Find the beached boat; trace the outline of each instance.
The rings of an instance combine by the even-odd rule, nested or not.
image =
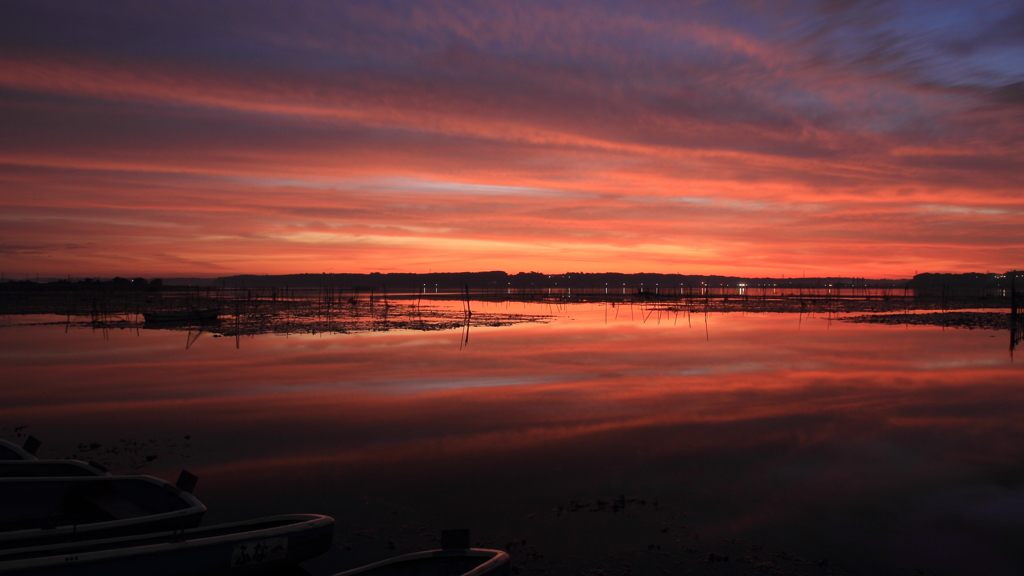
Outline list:
[[[148,323],[163,323],[212,322],[217,320],[220,312],[219,308],[210,308],[206,309],[193,309],[173,311],[155,311],[143,313],[144,320]]]
[[[40,444],[34,437],[29,436],[24,445],[20,446],[10,441],[0,439],[0,461],[19,460],[36,460],[35,454]]]
[[[0,573],[39,576],[79,576],[121,574],[137,574],[151,576],[204,575],[220,574],[247,575],[288,566],[322,554],[330,548],[333,536],[334,520],[328,516],[297,514],[270,517],[234,523],[182,530],[0,551]]]
[[[76,460],[0,460],[0,478],[62,477],[95,476],[109,475],[104,467],[94,462],[88,463]]]
[[[183,472],[183,477],[192,480],[175,486],[161,479],[144,475],[122,476],[38,477],[0,478],[0,549],[48,544],[87,539],[105,538],[165,530],[179,530],[197,526],[206,510],[205,506],[190,493],[195,477]]]
[[[407,554],[336,574],[335,576],[495,576],[509,574],[509,555],[503,551],[472,548],[464,549],[443,549]]]

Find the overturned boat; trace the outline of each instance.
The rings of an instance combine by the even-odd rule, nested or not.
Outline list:
[[[326,516],[298,514],[270,517],[234,523],[174,531],[6,550],[0,550],[0,573],[23,575],[67,575],[145,574],[149,576],[163,576],[229,574],[246,575],[293,565],[326,552],[332,544],[334,519]]]
[[[181,530],[197,526],[207,508],[190,493],[196,478],[184,471],[177,486],[155,477],[141,475],[125,476],[94,475],[89,476],[41,477],[16,477],[0,478],[0,549],[31,546],[112,537],[167,530]]]

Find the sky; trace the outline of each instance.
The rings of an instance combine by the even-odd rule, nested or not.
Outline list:
[[[248,273],[527,271],[905,277],[921,272],[1003,271],[1024,265],[1024,1],[817,2],[553,1],[483,2],[362,2],[4,2],[0,24],[0,270],[8,280],[41,276],[219,276]]]

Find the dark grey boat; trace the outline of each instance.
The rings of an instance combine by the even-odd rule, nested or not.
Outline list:
[[[217,574],[248,575],[292,565],[319,555],[329,549],[332,542],[334,519],[318,515],[285,515],[220,525],[167,532],[0,551],[0,573],[39,576],[81,576],[119,574],[137,574],[151,576],[208,575]]]
[[[206,510],[205,506],[190,493],[161,479],[149,476],[100,476],[35,477],[0,478],[0,549],[120,536],[166,530],[178,530],[197,526]]]

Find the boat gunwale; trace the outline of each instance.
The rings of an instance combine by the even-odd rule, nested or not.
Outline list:
[[[31,466],[68,465],[96,473],[90,476],[83,476],[81,477],[104,476],[112,476],[111,472],[102,470],[92,464],[80,460],[68,459],[35,459],[31,460],[0,460],[0,468],[8,466],[23,466],[27,468]],[[38,476],[6,477],[0,476],[0,479],[9,478],[35,478],[33,479],[48,478],[46,474]],[[72,478],[77,476],[58,476],[53,476],[53,478]]]
[[[332,575],[335,576],[355,576],[382,567],[407,561],[439,557],[457,557],[461,556],[482,557],[491,556],[488,560],[469,571],[458,576],[479,576],[509,561],[510,557],[506,552],[498,550],[475,548],[466,548],[456,549],[438,549],[407,554],[383,560]]]
[[[70,562],[81,563],[90,563],[113,559],[125,559],[144,555],[171,552],[178,550],[223,545],[231,542],[273,537],[284,537],[296,533],[333,526],[335,520],[329,516],[313,514],[288,514],[188,529],[91,540],[4,550],[0,550],[0,572],[46,568],[50,566],[64,566]],[[234,527],[294,519],[293,523],[274,527],[202,538],[187,539],[192,533],[228,529]],[[62,547],[68,551],[45,556],[4,561],[4,556],[22,555],[37,552],[43,553],[55,547]],[[130,546],[132,540],[144,540],[157,538],[180,538],[180,541]],[[73,552],[74,546],[93,546],[106,544],[115,545],[109,549],[84,552]],[[125,542],[128,546],[115,546]],[[73,556],[75,560],[69,560],[68,556]]]
[[[4,439],[0,439],[0,445],[10,450],[20,457],[21,455],[21,460],[4,460],[9,462],[26,461],[38,461],[37,457],[24,449],[23,447],[18,445],[13,442]]]

